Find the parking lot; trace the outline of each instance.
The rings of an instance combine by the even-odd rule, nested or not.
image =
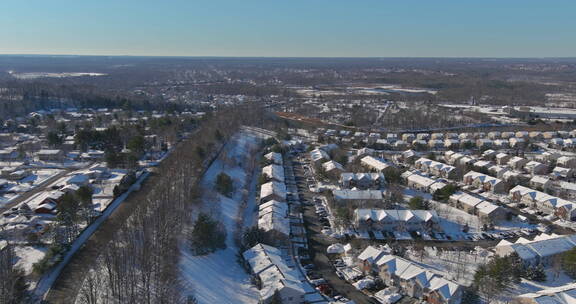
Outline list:
[[[343,297],[352,300],[358,304],[378,303],[351,285],[351,284],[340,278],[336,275],[335,268],[326,253],[327,247],[336,241],[325,234],[321,230],[330,229],[330,225],[329,221],[318,216],[313,202],[313,195],[309,190],[309,184],[300,160],[293,160],[294,168],[294,173],[300,197],[304,203],[303,206],[304,222],[307,233],[308,239],[310,261],[313,266],[306,266],[308,275],[312,282],[317,283],[325,283],[326,287],[321,287],[330,293],[330,290],[337,290],[341,295],[331,294],[332,297],[337,298]]]

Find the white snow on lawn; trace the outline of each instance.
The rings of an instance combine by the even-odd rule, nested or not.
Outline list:
[[[182,277],[190,292],[196,297],[200,304],[225,303],[258,303],[258,290],[251,284],[250,275],[238,264],[237,259],[238,248],[233,240],[236,229],[236,220],[239,210],[243,187],[252,172],[248,173],[239,164],[257,143],[257,138],[253,135],[242,133],[233,138],[227,145],[223,154],[235,161],[224,161],[220,158],[213,163],[200,182],[204,187],[203,209],[222,222],[227,232],[227,248],[205,256],[194,256],[186,246],[182,246],[182,256],[180,262]],[[235,192],[232,198],[228,198],[216,193],[213,188],[217,175],[221,172],[226,172],[234,181]]]
[[[14,251],[18,259],[15,265],[24,271],[26,275],[30,274],[32,272],[32,268],[33,264],[41,260],[45,256],[46,248],[39,246],[15,246]]]

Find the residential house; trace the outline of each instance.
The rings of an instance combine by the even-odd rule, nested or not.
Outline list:
[[[341,206],[363,207],[368,206],[377,206],[381,204],[383,200],[383,196],[382,191],[378,190],[355,190],[345,189],[343,190],[333,190],[332,192],[334,199],[335,203]]]
[[[474,186],[476,188],[481,189],[485,191],[490,191],[496,193],[504,193],[506,190],[506,184],[501,180],[497,178],[484,174],[474,171],[470,171],[462,177],[465,184]]]
[[[300,304],[305,302],[304,297],[306,293],[304,285],[300,280],[297,271],[289,266],[286,262],[287,257],[280,249],[270,246],[262,244],[258,244],[253,247],[243,252],[242,256],[249,267],[252,273],[258,280],[261,287],[259,291],[260,303],[268,304],[273,301],[276,294],[280,297],[281,303],[294,304]]]
[[[287,193],[286,187],[284,183],[276,182],[277,181],[272,181],[261,185],[260,196],[260,202],[263,203],[272,200],[282,201],[286,201]]]
[[[330,160],[330,157],[326,151],[317,148],[311,151],[310,154],[311,161],[315,164],[320,164],[328,160]]]
[[[509,146],[512,148],[521,148],[525,146],[526,144],[526,140],[523,138],[518,138],[514,137],[509,139]]]
[[[271,152],[264,155],[264,157],[265,159],[274,164],[282,166],[283,165],[283,161],[282,154],[280,153],[275,152]]]
[[[488,149],[482,153],[482,158],[486,160],[490,160],[490,161],[495,159],[496,155],[499,153],[495,151],[496,150]]]
[[[576,167],[576,158],[566,156],[562,156],[557,159],[556,164],[563,167],[575,169]]]
[[[430,192],[431,188],[432,185],[436,183],[436,180],[431,178],[419,175],[420,174],[406,174],[405,176],[407,175],[406,180],[407,185],[408,187],[419,191],[426,192]]]
[[[447,165],[443,163],[428,159],[429,158],[421,158],[416,160],[414,166],[418,169],[424,172],[440,177],[452,179],[456,177],[457,171],[454,166]]]
[[[549,190],[552,185],[552,181],[548,178],[544,176],[538,175],[535,176],[531,178],[529,183],[530,187],[534,189],[538,189],[541,191],[545,191]]]
[[[355,209],[353,217],[353,222],[356,229],[368,231],[372,230],[392,232],[405,231],[428,231],[438,229],[438,216],[434,210],[404,210],[364,209]]]
[[[487,136],[489,136],[487,137],[493,140],[495,140],[500,138],[502,134],[502,132],[498,131],[491,131],[493,132],[488,132]]]
[[[481,138],[482,139],[478,139],[476,142],[477,147],[482,150],[484,149],[488,149],[492,147],[493,146],[493,142],[491,139]]]
[[[513,156],[508,162],[508,166],[515,170],[521,170],[528,162],[528,160],[524,158],[516,156]]]
[[[357,188],[363,190],[371,189],[375,190],[382,189],[385,184],[385,179],[384,174],[380,172],[381,173],[342,173],[340,177],[340,183],[342,187],[348,189],[353,188]]]
[[[542,264],[546,266],[551,264],[554,258],[569,250],[576,248],[576,235],[566,235],[562,236],[556,235],[552,235],[541,238],[536,238],[533,240],[520,239],[514,243],[506,243],[500,244],[495,247],[495,253],[499,256],[507,256],[514,252],[518,254],[525,264],[534,265]]]
[[[323,171],[329,176],[336,179],[345,171],[344,167],[339,163],[335,161],[331,160],[322,164]]]
[[[557,166],[553,169],[552,174],[555,178],[560,178],[565,179],[574,177],[574,170],[570,168],[566,168]]]
[[[385,161],[381,159],[373,157],[374,156],[366,156],[361,159],[361,165],[366,167],[372,171],[377,172],[383,172],[387,169],[391,167],[392,166]]]
[[[415,135],[410,133],[406,133],[402,134],[402,137],[401,137],[403,141],[407,142],[411,142],[415,139]]]
[[[262,175],[266,176],[267,179],[273,181],[284,183],[285,180],[284,169],[281,165],[272,164],[262,168]]]
[[[463,287],[442,277],[441,275],[437,274],[431,269],[422,264],[418,264],[400,257],[391,255],[384,255],[376,262],[379,270],[379,276],[386,285],[391,286],[395,286],[402,290],[402,293],[414,298],[424,300],[428,303],[435,304],[458,304],[462,302]]]
[[[64,156],[64,152],[62,150],[54,149],[43,149],[35,153],[37,157],[37,158],[42,161],[55,162],[62,161]]]
[[[548,173],[548,166],[542,163],[535,161],[528,161],[524,166],[524,170],[525,168],[526,172],[532,175],[543,175]]]
[[[274,200],[271,200],[260,205],[259,204],[258,223],[258,228],[271,235],[270,239],[278,240],[282,242],[288,239],[290,234],[290,221],[288,217],[288,207],[287,203]]]
[[[371,246],[367,246],[356,258],[356,266],[360,269],[362,273],[369,274],[378,273],[377,262],[383,257],[390,253],[382,248]]]
[[[437,139],[432,139],[428,141],[428,147],[431,149],[440,149],[444,147],[444,143],[443,140]]]
[[[493,144],[494,148],[500,149],[504,149],[509,148],[510,144],[508,140],[506,139],[496,139]]]

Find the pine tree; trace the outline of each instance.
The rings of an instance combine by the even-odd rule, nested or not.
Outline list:
[[[542,264],[540,264],[536,267],[528,269],[528,276],[527,274],[528,279],[533,280],[539,282],[544,282],[548,279],[547,278],[544,268]]]

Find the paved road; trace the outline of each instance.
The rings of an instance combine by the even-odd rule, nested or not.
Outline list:
[[[357,304],[370,304],[375,302],[366,295],[358,290],[349,283],[339,278],[335,273],[335,269],[326,254],[326,248],[334,242],[321,232],[322,227],[317,218],[314,207],[309,205],[303,205],[304,223],[307,233],[309,249],[309,254],[314,264],[317,268],[316,272],[327,281],[331,288],[347,298],[352,300]],[[312,196],[310,192],[306,190],[308,188],[303,181],[303,170],[297,161],[294,172],[294,174],[301,179],[297,184],[299,191],[299,195],[309,201],[312,201]]]
[[[151,174],[143,183],[140,191],[134,192],[121,204],[116,209],[101,226],[72,257],[68,263],[63,269],[49,291],[45,298],[47,303],[74,303],[86,275],[102,251],[106,248],[106,244],[113,239],[116,232],[135,210],[136,205],[146,202],[146,198],[159,177],[157,174]],[[197,176],[202,176],[213,160],[217,158],[221,150],[207,163]]]
[[[63,270],[73,258],[77,256],[76,254],[96,232],[100,231],[99,228],[105,223],[118,207],[123,206],[123,204],[132,193],[140,188],[149,175],[149,173],[143,173],[135,183],[131,186],[129,190],[124,193],[114,200],[98,218],[82,231],[80,235],[75,239],[68,250],[63,256],[62,261],[49,270],[41,277],[36,286],[34,293],[39,297],[43,297],[52,290],[52,289]]]
[[[15,206],[37,194],[45,190],[46,186],[50,185],[56,181],[60,178],[72,171],[73,170],[67,169],[63,169],[63,171],[49,178],[35,187],[31,190],[24,193],[20,195],[9,203],[0,208],[0,214],[7,210]]]

